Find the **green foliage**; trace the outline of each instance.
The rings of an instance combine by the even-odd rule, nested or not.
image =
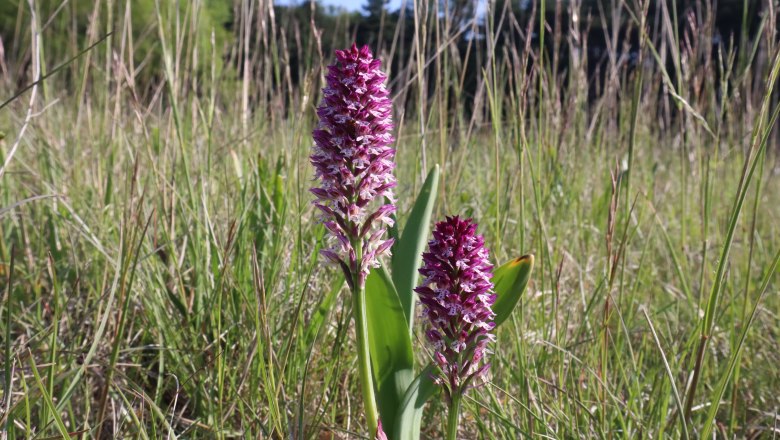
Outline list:
[[[439,174],[439,168],[437,164],[430,171],[417,198],[404,228],[402,236],[393,248],[393,267],[392,278],[384,267],[372,271],[366,282],[367,306],[372,367],[378,390],[377,397],[384,430],[389,438],[394,438],[397,424],[397,412],[414,377],[414,357],[412,349],[413,319],[416,301],[413,289],[417,286],[418,271],[430,229],[430,220],[437,193]],[[400,292],[396,286],[402,286]]]
[[[105,34],[113,31],[116,40],[125,40],[125,47],[133,53],[126,59],[122,53],[122,60],[139,68],[132,82],[143,85],[159,81],[162,68],[162,50],[156,29],[159,23],[155,3],[159,2],[163,24],[170,36],[177,36],[183,44],[184,54],[189,56],[196,52],[201,56],[197,59],[189,59],[188,63],[194,71],[204,74],[208,73],[212,63],[222,64],[222,54],[233,44],[234,36],[228,26],[233,20],[230,1],[214,0],[184,1],[180,2],[157,0],[127,0],[87,1],[35,1],[36,13],[41,24],[47,24],[43,32],[44,50],[52,66],[62,63]],[[0,36],[6,43],[7,57],[12,61],[20,61],[29,58],[30,37],[29,30],[30,11],[27,0],[9,0],[0,2]],[[73,68],[68,76],[74,87],[81,78]],[[209,56],[212,52],[212,31],[214,42],[214,50],[219,56],[213,59]],[[94,57],[100,60],[104,59],[105,47],[97,51],[103,58]]]
[[[494,322],[497,326],[504,322],[510,315],[521,298],[531,277],[534,261],[534,256],[529,254],[512,260],[506,263],[494,270],[493,281],[497,297],[493,309],[496,314]]]
[[[397,411],[405,392],[414,377],[414,356],[406,317],[391,277],[384,268],[381,267],[372,271],[366,281],[366,302],[370,353],[373,373],[377,388],[377,399],[382,422],[389,437],[393,435]]]
[[[418,284],[418,270],[421,265],[422,254],[427,244],[431,223],[431,214],[437,197],[439,174],[439,166],[435,165],[430,171],[423,185],[406,222],[401,237],[393,247],[392,264],[392,274],[411,335],[414,321],[415,294],[414,289]]]
[[[397,415],[394,435],[387,437],[394,440],[419,440],[422,426],[421,425],[424,407],[431,398],[435,395],[438,389],[431,378],[434,373],[433,366],[430,365],[423,369],[408,387],[400,403]]]
[[[0,427],[11,438],[62,438],[64,431],[86,438],[331,438],[363,431],[349,302],[339,272],[317,257],[324,237],[309,200],[311,135],[322,74],[332,49],[350,44],[357,33],[354,14],[333,14],[314,8],[322,46],[311,32],[311,3],[289,15],[254,9],[255,23],[248,81],[237,67],[239,25],[232,5],[203,2],[193,18],[194,2],[160,2],[160,23],[154,1],[38,1],[43,70],[50,71],[113,28],[117,33],[40,85],[23,134],[31,89],[0,111],[0,300],[1,334]],[[466,213],[484,225],[496,257],[534,251],[533,300],[513,294],[514,310],[497,329],[489,383],[464,399],[461,438],[679,438],[715,432],[726,438],[760,437],[777,428],[773,408],[780,407],[780,337],[777,257],[780,246],[780,200],[772,119],[777,107],[767,82],[777,46],[773,12],[766,2],[742,2],[734,15],[748,23],[742,39],[713,48],[717,17],[684,2],[617,2],[620,14],[603,2],[606,24],[583,8],[577,22],[553,20],[557,3],[546,1],[548,24],[544,52],[524,37],[529,23],[501,13],[465,28],[432,11],[407,10],[396,28],[383,30],[385,62],[392,62],[390,86],[396,105],[398,199],[411,201],[425,184],[425,174],[435,162],[441,166],[434,214]],[[0,61],[2,102],[26,84],[31,72],[30,17],[25,0],[0,1],[4,56]],[[395,385],[381,387],[399,397],[394,438],[435,438],[443,431],[442,405],[421,371],[403,396]],[[595,57],[591,30],[623,33],[607,20],[629,19],[645,51],[623,53],[621,42]],[[380,336],[394,339],[410,333],[402,300],[383,289],[396,331]],[[223,22],[227,33],[212,57],[209,24]],[[689,391],[703,329],[707,331],[696,392]],[[159,61],[161,26],[171,58],[169,74]],[[693,409],[683,424],[679,407],[690,399]],[[413,366],[426,365],[426,353],[417,351]],[[410,345],[421,347],[418,324]],[[733,2],[718,2],[718,15]]]

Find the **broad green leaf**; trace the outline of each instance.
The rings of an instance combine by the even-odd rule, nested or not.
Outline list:
[[[414,360],[411,337],[407,325],[407,321],[391,277],[383,266],[372,271],[366,281],[366,303],[369,347],[373,374],[377,390],[377,401],[383,426],[387,435],[392,436],[397,411],[403,396],[414,377]]]
[[[419,440],[420,436],[421,424],[424,406],[427,402],[438,390],[431,378],[433,371],[433,366],[429,365],[419,374],[409,386],[403,398],[399,407],[395,424],[394,436],[387,437],[396,440]]]
[[[437,193],[439,176],[439,166],[435,165],[430,171],[416,200],[404,228],[400,239],[394,249],[392,264],[392,275],[405,316],[407,320],[410,335],[413,327],[415,298],[413,289],[417,286],[418,270],[421,264],[422,257],[428,238],[431,216]]]
[[[493,279],[494,287],[497,297],[496,301],[493,306],[493,311],[497,314],[494,321],[497,327],[508,318],[520,299],[529,281],[533,266],[534,258],[533,254],[529,254],[509,261],[494,271]]]

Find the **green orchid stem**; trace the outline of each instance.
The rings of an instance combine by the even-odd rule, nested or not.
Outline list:
[[[447,435],[446,440],[456,440],[457,436],[459,421],[459,417],[461,402],[461,395],[458,393],[454,393],[451,404],[449,410],[448,420]]]
[[[356,282],[352,292],[353,306],[358,355],[358,367],[365,410],[365,414],[371,438],[376,435],[378,423],[378,413],[372,376],[368,339],[367,314],[365,296],[365,284]]]

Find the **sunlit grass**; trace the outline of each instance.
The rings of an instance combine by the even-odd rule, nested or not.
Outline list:
[[[364,430],[347,291],[337,273],[316,255],[324,233],[310,204],[311,169],[308,160],[321,71],[307,70],[293,93],[274,96],[271,82],[244,77],[221,61],[220,48],[195,52],[172,16],[161,1],[159,23],[146,38],[157,38],[167,51],[153,94],[138,94],[125,72],[135,71],[119,32],[67,68],[81,74],[69,79],[55,75],[38,90],[27,127],[0,178],[0,254],[3,378],[0,423],[9,438],[52,437],[67,431],[81,437],[284,438],[355,438]],[[669,84],[681,100],[674,100],[653,53],[672,33],[653,34],[641,55],[648,62],[640,87],[636,73],[616,65],[601,98],[588,102],[586,69],[551,75],[552,52],[546,54],[542,72],[521,45],[493,48],[506,56],[484,66],[477,98],[457,88],[463,64],[448,37],[458,32],[451,28],[419,44],[432,75],[414,76],[425,62],[409,62],[409,79],[397,82],[396,99],[424,100],[425,112],[398,108],[397,174],[401,201],[412,200],[434,162],[443,169],[434,218],[455,213],[477,219],[497,263],[533,251],[537,263],[526,297],[499,334],[489,385],[469,394],[462,409],[462,438],[514,438],[523,437],[696,438],[709,429],[724,437],[776,436],[780,403],[780,302],[772,269],[780,243],[780,196],[776,161],[777,143],[769,125],[777,104],[764,98],[777,44],[756,52],[762,63],[738,59],[731,68],[728,99],[721,99],[713,73],[727,70],[715,61],[707,67],[693,54]],[[31,90],[0,110],[0,163],[5,163],[27,116]],[[255,67],[270,79],[294,43],[276,40]],[[446,422],[444,402],[432,401],[425,414],[423,438],[438,438]],[[42,31],[42,52],[30,52],[53,66],[73,56],[45,50],[50,35]],[[0,80],[0,103],[17,92],[10,80]],[[695,395],[689,389],[699,347],[703,347]],[[453,85],[448,94],[436,86],[428,96],[419,88],[428,81]],[[186,70],[196,56],[213,70]],[[468,99],[478,101],[473,115],[461,111]],[[314,45],[305,64],[320,68]],[[412,206],[400,205],[399,216],[404,220]],[[436,18],[429,16],[427,30],[434,35]],[[485,52],[495,41],[474,41]],[[775,40],[761,33],[751,44]],[[753,181],[742,180],[755,162]],[[118,58],[105,56],[109,43]],[[704,84],[695,95],[689,84]]]

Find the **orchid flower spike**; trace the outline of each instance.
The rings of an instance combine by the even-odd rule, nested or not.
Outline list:
[[[471,387],[479,385],[477,381],[490,367],[485,361],[489,343],[495,341],[493,333],[495,313],[491,310],[497,296],[493,293],[492,272],[488,251],[484,246],[484,238],[476,233],[477,224],[468,219],[464,220],[456,216],[437,223],[433,231],[433,238],[428,244],[428,250],[423,253],[423,266],[419,271],[423,278],[422,284],[415,289],[423,306],[423,317],[428,323],[426,336],[434,351],[434,360],[438,371],[433,380],[443,388],[449,401]]]
[[[313,132],[314,146],[310,159],[318,185],[310,190],[316,197],[314,204],[322,213],[322,220],[330,235],[331,245],[321,252],[328,260],[341,266],[350,285],[363,285],[370,269],[379,265],[377,257],[388,252],[393,240],[384,238],[386,225],[392,225],[395,202],[392,190],[397,184],[393,174],[395,150],[391,146],[393,141],[392,103],[385,85],[386,75],[380,70],[380,60],[374,59],[367,45],[359,49],[353,44],[349,50],[336,50],[336,63],[328,67],[322,102],[318,108],[319,124]]]

